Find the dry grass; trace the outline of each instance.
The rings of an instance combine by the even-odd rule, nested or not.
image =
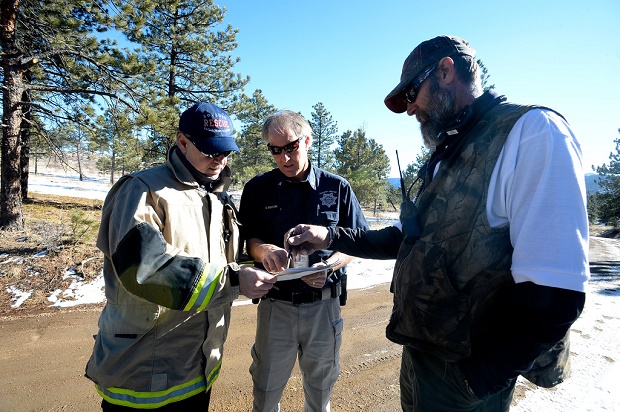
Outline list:
[[[90,282],[100,273],[102,262],[101,252],[95,247],[95,239],[100,220],[102,201],[31,193],[31,197],[23,206],[25,225],[24,231],[0,232],[0,316],[20,312],[43,310],[51,304],[47,299],[56,289],[65,290],[76,276]],[[8,286],[23,291],[32,291],[32,295],[17,309],[11,308],[13,295],[7,292]],[[76,274],[72,277],[66,277],[65,272],[72,267]]]

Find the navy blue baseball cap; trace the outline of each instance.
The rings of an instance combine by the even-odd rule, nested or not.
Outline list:
[[[178,130],[184,134],[202,153],[211,155],[224,152],[231,151],[239,152],[233,136],[233,125],[231,120],[227,113],[216,105],[205,102],[198,102],[183,112],[180,118]]]
[[[460,55],[466,55],[474,57],[476,53],[467,41],[454,36],[441,35],[421,43],[414,49],[406,59],[403,65],[399,84],[388,94],[384,101],[387,107],[392,111],[396,113],[404,113],[407,109],[407,104],[404,99],[408,87],[414,79],[428,67],[439,62],[442,58]]]

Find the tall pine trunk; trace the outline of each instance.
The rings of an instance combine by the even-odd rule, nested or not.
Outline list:
[[[19,49],[16,43],[15,35],[18,1],[2,0],[0,8],[0,42],[3,54],[1,61],[4,76],[3,83],[4,88],[3,99],[1,158],[0,199],[0,230],[20,230],[24,228],[24,223],[22,209],[22,196],[20,176],[20,162],[21,156],[20,131],[22,120],[22,107],[20,103],[24,88],[23,79],[25,70],[21,62]]]
[[[21,73],[16,70],[7,72],[5,68],[3,107],[3,127],[1,153],[2,163],[0,185],[0,230],[20,230],[24,228],[22,209],[22,195],[20,169],[21,154],[20,133],[22,110],[20,103],[22,91],[22,84]]]

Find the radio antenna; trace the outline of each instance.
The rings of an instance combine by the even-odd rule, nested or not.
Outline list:
[[[407,201],[409,200],[406,192],[404,180],[402,172],[400,165],[398,153],[398,150],[396,150],[396,155],[397,163],[399,171],[400,179],[400,183],[403,201]]]

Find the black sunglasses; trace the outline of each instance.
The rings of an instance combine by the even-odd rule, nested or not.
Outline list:
[[[201,151],[191,139],[192,138],[188,135],[190,134],[183,133],[192,144],[200,153],[206,157],[211,159],[220,157],[221,156],[227,157],[233,152],[231,151],[226,151],[213,154],[208,154]]]
[[[405,93],[404,99],[406,103],[414,103],[414,102],[419,91],[421,85],[430,75],[438,66],[434,65],[427,68],[418,76],[407,86],[407,90]]]
[[[227,151],[221,152],[214,154],[209,154],[203,153],[201,150],[201,152],[205,157],[210,158],[217,158],[221,156],[227,157],[233,152],[231,151]]]
[[[268,142],[267,147],[269,151],[270,151],[272,155],[278,155],[282,153],[282,151],[289,153],[298,150],[300,142],[305,136],[302,136],[298,138],[298,139],[283,146],[276,146],[270,145]]]

